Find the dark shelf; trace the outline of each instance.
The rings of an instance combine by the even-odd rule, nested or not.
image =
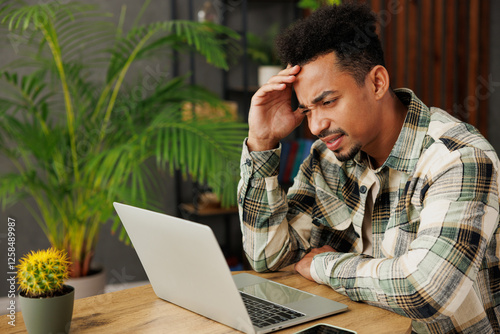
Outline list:
[[[233,214],[238,213],[238,208],[236,207],[224,208],[220,207],[206,206],[195,207],[192,203],[180,203],[180,209],[189,215],[195,215],[201,217],[218,215]]]

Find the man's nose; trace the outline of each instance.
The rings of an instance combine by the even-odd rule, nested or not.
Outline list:
[[[324,130],[329,128],[329,123],[328,119],[321,115],[321,113],[317,111],[311,111],[308,116],[308,120],[309,128],[312,134],[318,137],[320,133]]]

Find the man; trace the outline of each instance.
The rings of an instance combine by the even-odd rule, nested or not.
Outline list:
[[[352,299],[385,308],[413,319],[413,331],[420,333],[499,333],[500,306],[498,158],[490,144],[471,126],[452,117],[443,110],[427,107],[408,89],[392,90],[379,39],[375,32],[377,19],[364,5],[348,4],[320,9],[278,37],[277,43],[281,58],[288,66],[253,95],[249,117],[249,135],[243,147],[240,183],[238,193],[244,249],[251,264],[256,271],[272,271],[294,263],[297,271],[304,277],[329,286]],[[293,131],[306,116],[312,133],[318,137],[287,195],[278,184],[280,141]],[[297,111],[291,108],[292,88],[296,93],[299,104]]]

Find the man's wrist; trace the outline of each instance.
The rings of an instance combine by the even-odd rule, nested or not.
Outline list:
[[[258,140],[249,136],[246,143],[249,150],[250,151],[266,151],[275,149],[279,147],[279,141],[269,140]]]

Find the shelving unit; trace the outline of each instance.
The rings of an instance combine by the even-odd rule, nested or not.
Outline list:
[[[216,4],[220,15],[220,23],[229,27],[241,34],[241,42],[242,54],[237,65],[229,71],[221,71],[221,97],[226,100],[236,101],[238,105],[238,114],[241,119],[247,120],[251,97],[258,89],[255,75],[251,71],[255,65],[250,62],[246,53],[247,46],[246,41],[246,33],[255,29],[249,21],[253,16],[259,18],[264,13],[270,14],[268,8],[274,8],[273,18],[281,22],[282,26],[286,26],[299,16],[300,9],[296,6],[297,0],[217,0]],[[224,237],[221,244],[228,257],[237,258],[240,263],[244,262],[242,254],[232,252],[232,250],[237,249],[242,239],[236,240],[232,237],[239,228],[237,221],[238,207],[228,208],[222,208],[214,206],[207,206],[199,203],[198,198],[203,189],[203,185],[197,184],[187,185],[181,181],[181,176],[179,172],[176,176],[177,181],[176,188],[176,197],[180,200],[177,206],[178,210],[177,215],[189,220],[207,223],[211,221],[216,226],[223,224],[223,233]],[[192,20],[196,18],[199,5],[204,2],[189,0],[184,3],[171,0],[171,19],[187,19]],[[185,68],[188,64],[188,71],[194,74],[190,78],[190,84],[196,84],[196,73],[198,69],[194,54],[191,54],[188,60],[179,59],[175,54],[172,61],[173,75],[177,76],[181,74],[180,68]],[[183,193],[190,186],[193,190],[188,201],[182,201]],[[185,11],[187,6],[188,17],[179,17],[178,12]],[[265,26],[273,24],[268,20],[258,27],[265,30]]]
[[[270,28],[272,24],[279,22],[283,28],[289,25],[301,15],[301,11],[296,5],[299,0],[240,0],[240,12],[235,11],[231,12],[241,20],[232,20],[227,15],[223,17],[221,23],[237,31],[241,36],[242,55],[238,66],[225,73],[223,79],[223,98],[227,100],[235,100],[239,103],[240,117],[247,122],[251,97],[258,89],[256,77],[256,65],[251,62],[247,55],[247,43],[246,36],[249,31],[258,34],[262,34]],[[249,18],[260,18],[263,13],[273,18],[260,22],[256,20],[249,20]],[[259,23],[251,25],[255,21]],[[224,3],[232,1],[225,0]]]

